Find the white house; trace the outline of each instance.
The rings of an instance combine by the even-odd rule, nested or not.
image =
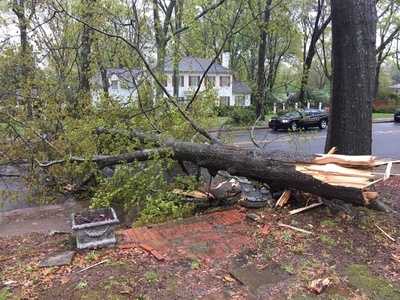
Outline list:
[[[193,95],[196,90],[203,75],[209,67],[209,69],[200,88],[200,92],[210,88],[214,89],[219,99],[219,105],[238,106],[250,106],[251,89],[243,82],[234,79],[232,72],[229,68],[230,58],[229,53],[223,53],[222,58],[222,65],[215,63],[211,65],[212,60],[194,57],[190,56],[182,58],[179,64],[179,86],[178,99],[185,100]],[[172,82],[173,72],[173,67],[172,60],[167,59],[165,65],[165,73],[167,77],[165,83],[165,87],[169,94],[173,95],[173,86]]]
[[[234,79],[232,72],[229,68],[230,57],[229,53],[223,53],[222,60],[222,64],[212,63],[212,60],[194,57],[190,56],[182,58],[178,65],[179,69],[179,84],[178,99],[184,101],[191,97],[196,90],[200,82],[201,78],[211,64],[200,88],[200,92],[209,89],[213,89],[218,97],[219,101],[219,105],[232,106],[250,106],[251,89],[243,82]],[[137,87],[143,80],[143,71],[135,69],[131,70],[122,68],[117,68],[113,69],[107,69],[107,77],[109,88],[109,95],[124,102],[137,99]],[[164,82],[165,88],[170,95],[173,95],[173,86],[172,82],[173,72],[173,65],[171,59],[166,59],[165,66],[165,71],[166,79]],[[93,78],[92,83],[96,88],[93,93],[93,98],[95,102],[99,96],[98,91],[102,89],[102,80],[99,74]]]
[[[137,86],[139,86],[142,81],[142,76],[143,72],[138,69],[116,68],[110,68],[106,70],[106,76],[108,84],[108,92],[110,96],[124,103],[137,99]],[[100,92],[103,88],[103,84],[102,79],[100,74],[97,74],[91,81],[93,87],[92,92],[92,97],[95,102],[99,99]]]

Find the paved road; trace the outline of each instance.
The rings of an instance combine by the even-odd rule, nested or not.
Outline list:
[[[259,129],[255,131],[256,141],[270,151],[279,150],[309,154],[319,153],[323,153],[326,137],[326,130],[308,130],[304,132],[295,133],[281,132],[274,132],[268,129]],[[387,158],[400,159],[400,124],[392,123],[375,123],[373,126],[373,154],[378,156]],[[250,139],[250,133],[247,131],[242,131],[240,132],[233,132],[229,133],[232,137],[234,143],[237,145],[248,148],[254,147]]]

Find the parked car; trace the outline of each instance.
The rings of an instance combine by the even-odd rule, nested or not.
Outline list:
[[[394,122],[400,122],[400,109],[397,109],[394,114]]]
[[[300,110],[286,113],[280,116],[272,117],[269,123],[269,127],[275,131],[280,129],[284,129],[293,131],[297,131],[298,129],[302,128],[306,129],[310,127],[318,127],[321,129],[326,129],[328,125],[328,113],[324,111],[316,109],[307,109],[305,110]]]

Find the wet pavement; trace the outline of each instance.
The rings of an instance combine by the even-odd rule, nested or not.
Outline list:
[[[311,129],[305,131],[294,133],[290,133],[283,131],[275,132],[269,129],[257,129],[255,132],[255,139],[257,143],[268,151],[275,151],[279,150],[287,152],[292,152],[304,154],[308,154],[323,153],[326,139],[327,130]],[[373,145],[372,143],[373,154],[383,158],[387,158],[400,159],[400,123],[373,123]],[[250,131],[233,132],[225,133],[221,136],[228,136],[232,139],[234,144],[246,148],[251,148],[255,147],[250,138]]]

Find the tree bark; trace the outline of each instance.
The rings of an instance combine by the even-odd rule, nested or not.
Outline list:
[[[255,98],[256,102],[256,115],[260,120],[264,120],[265,116],[265,91],[266,87],[265,68],[265,63],[267,48],[267,33],[265,28],[268,24],[270,19],[270,11],[272,0],[267,0],[265,6],[263,13],[261,17],[260,36],[260,42],[258,50],[257,85],[257,89]]]
[[[180,48],[180,44],[181,40],[180,35],[176,35],[174,39],[174,47],[173,68],[173,76],[172,80],[173,86],[173,94],[176,98],[177,97],[179,96],[179,92],[180,80],[179,74]],[[182,26],[182,19],[183,1],[181,0],[176,0],[175,11],[175,31],[179,30]]]
[[[19,0],[21,1],[14,0],[13,5],[13,11],[17,17],[18,21],[18,25],[20,41],[20,58],[19,83],[19,92],[23,99],[24,103],[26,107],[27,118],[31,119],[33,115],[32,92],[31,78],[32,72],[32,67],[33,61],[31,49],[29,42],[27,33],[28,29],[29,19],[26,15],[26,6],[25,0]]]
[[[376,60],[376,15],[375,0],[332,0],[332,55],[333,61],[332,65],[333,73],[330,125],[328,131],[326,150],[336,145],[338,153],[354,155],[370,154],[372,138],[372,103],[374,91]]]
[[[107,69],[102,65],[99,66],[100,70],[102,85],[102,87],[105,97],[109,98],[109,84],[107,76]]]
[[[73,97],[75,98],[74,102],[71,106],[72,111],[71,112],[74,116],[79,116],[79,114],[86,105],[91,101],[90,88],[90,70],[92,49],[93,35],[93,30],[89,26],[84,24],[81,35],[81,44],[79,49],[78,58],[79,86],[79,97]],[[84,0],[84,12],[82,18],[85,22],[90,24],[92,20],[93,15],[92,10],[96,0]]]

